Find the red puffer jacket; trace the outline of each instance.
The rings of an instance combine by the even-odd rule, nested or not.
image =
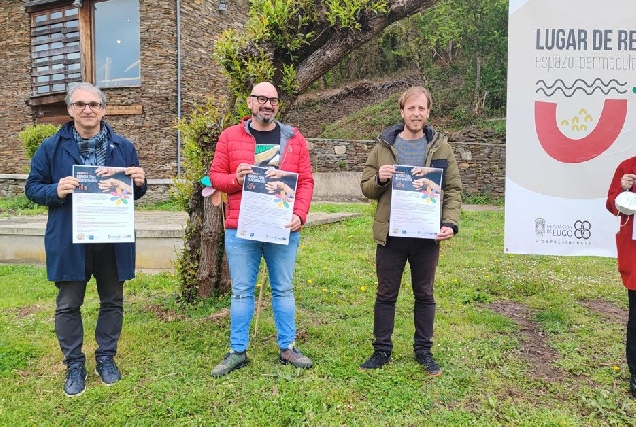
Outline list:
[[[252,117],[245,117],[240,124],[229,127],[222,132],[219,138],[209,174],[211,182],[214,188],[227,194],[226,228],[237,228],[242,192],[242,185],[237,182],[236,171],[239,164],[244,163],[251,165],[255,165],[255,139],[249,132],[249,125]],[[293,213],[297,215],[304,225],[309,210],[313,194],[314,182],[309,153],[306,140],[296,128],[277,122],[280,127],[281,135],[281,157],[279,169],[285,171],[297,173],[298,179]]]

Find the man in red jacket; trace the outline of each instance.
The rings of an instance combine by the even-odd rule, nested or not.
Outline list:
[[[249,363],[246,353],[249,340],[249,330],[255,307],[254,294],[261,258],[266,260],[272,292],[272,303],[281,363],[303,368],[312,368],[312,361],[296,348],[295,303],[292,280],[300,237],[299,232],[307,217],[313,193],[314,181],[306,140],[297,129],[274,120],[279,108],[278,91],[269,81],[255,84],[246,102],[253,116],[244,118],[240,124],[232,126],[223,131],[219,138],[209,175],[214,188],[227,194],[225,245],[232,283],[232,291],[230,313],[230,350],[210,374],[215,377],[222,376]],[[286,227],[290,228],[289,244],[285,245],[237,238],[237,230],[243,184],[253,165],[272,168],[298,174],[292,220]]]

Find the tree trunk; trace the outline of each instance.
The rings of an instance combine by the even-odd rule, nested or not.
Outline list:
[[[229,276],[229,270],[224,249],[224,221],[222,204],[218,206],[214,206],[211,202],[210,197],[204,198],[203,205],[203,220],[201,232],[201,252],[197,277],[199,298],[209,298],[215,291],[223,293],[229,290],[231,283]]]
[[[194,187],[189,203],[189,219],[186,227],[184,239],[184,247],[177,261],[177,266],[182,284],[182,298],[188,302],[193,302],[198,298],[208,298],[214,293],[225,293],[232,287],[224,247],[224,231],[222,206],[214,206],[209,198],[204,198],[201,193],[202,186],[198,181]]]
[[[481,68],[481,58],[479,53],[477,53],[476,56],[475,84],[473,100],[473,112],[476,116],[480,111],[480,102],[481,98],[480,94]]]

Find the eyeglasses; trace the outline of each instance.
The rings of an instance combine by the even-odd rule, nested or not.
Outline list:
[[[272,106],[274,106],[278,105],[279,101],[280,100],[276,97],[269,97],[258,95],[249,95],[249,97],[257,98],[256,99],[259,104],[265,104],[269,101]]]
[[[100,109],[104,106],[100,103],[96,102],[91,102],[87,103],[82,101],[76,101],[71,104],[75,109],[80,111],[84,110],[87,105],[91,110],[95,111],[96,109]]]

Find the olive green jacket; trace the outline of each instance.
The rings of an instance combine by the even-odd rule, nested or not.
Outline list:
[[[394,145],[396,137],[404,128],[403,124],[398,124],[385,129],[378,138],[378,142],[371,151],[368,157],[363,170],[361,180],[361,190],[365,197],[378,201],[374,219],[373,230],[374,239],[378,244],[385,245],[388,236],[392,186],[390,180],[384,184],[379,183],[377,176],[380,166],[389,164],[396,165],[397,154]],[[455,235],[458,231],[461,211],[462,195],[462,187],[458,164],[454,154],[446,136],[436,132],[429,125],[424,129],[427,140],[425,166],[443,169],[442,188],[441,226],[447,226],[453,228]]]

